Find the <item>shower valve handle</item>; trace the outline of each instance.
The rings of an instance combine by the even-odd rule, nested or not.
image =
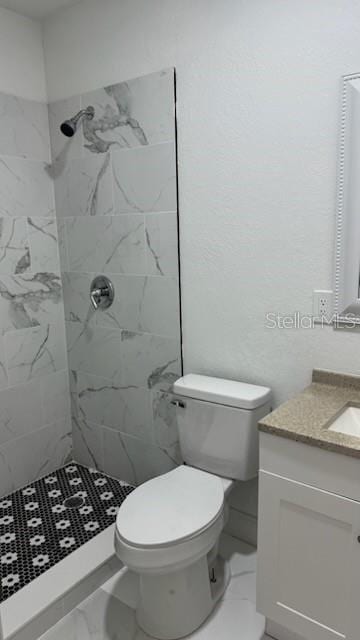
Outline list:
[[[113,302],[114,298],[114,288],[112,282],[105,276],[101,275],[96,277],[95,277],[91,284],[90,291],[90,299],[93,306],[95,310],[99,309],[104,310],[110,307]]]

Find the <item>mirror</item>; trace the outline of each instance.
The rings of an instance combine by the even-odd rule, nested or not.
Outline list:
[[[337,322],[349,325],[360,325],[360,177],[360,73],[343,76],[339,144],[337,192],[337,205],[335,251],[334,313]]]

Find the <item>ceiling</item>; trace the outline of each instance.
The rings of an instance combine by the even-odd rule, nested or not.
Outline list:
[[[0,0],[0,7],[6,8],[28,17],[42,19],[49,15],[60,8],[76,4],[81,0]]]

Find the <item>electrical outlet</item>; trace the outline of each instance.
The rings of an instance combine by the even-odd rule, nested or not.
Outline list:
[[[330,324],[333,312],[333,291],[329,290],[313,290],[313,317],[315,322],[321,324],[323,323]]]

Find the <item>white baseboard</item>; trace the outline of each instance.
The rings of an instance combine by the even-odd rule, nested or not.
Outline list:
[[[244,513],[233,508],[229,508],[229,515],[227,523],[225,527],[225,532],[237,538],[254,546],[257,546],[257,518],[251,515]]]

